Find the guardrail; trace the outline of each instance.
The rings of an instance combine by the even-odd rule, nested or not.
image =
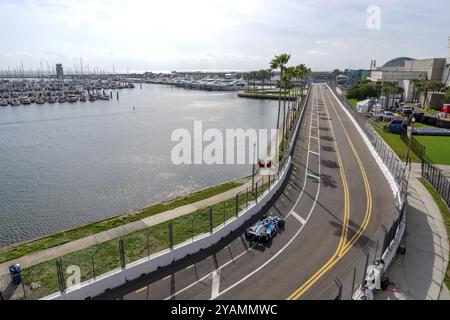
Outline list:
[[[79,300],[91,298],[143,276],[182,259],[189,255],[195,254],[214,245],[231,233],[237,230],[245,223],[260,212],[276,195],[285,182],[289,174],[292,163],[291,159],[299,129],[303,120],[305,107],[310,95],[310,88],[300,108],[298,99],[296,103],[300,112],[294,127],[291,131],[288,146],[288,151],[280,162],[280,169],[277,175],[266,177],[266,185],[262,179],[260,193],[258,193],[258,182],[256,186],[256,192],[254,200],[248,203],[249,192],[238,196],[237,194],[232,217],[227,217],[225,204],[223,210],[223,222],[215,226],[214,221],[217,214],[222,215],[220,208],[213,213],[213,208],[209,208],[209,232],[195,235],[194,228],[194,217],[192,221],[192,238],[174,245],[173,232],[173,226],[169,223],[168,233],[169,237],[169,248],[154,254],[150,254],[149,247],[149,238],[151,234],[147,234],[147,246],[148,254],[136,261],[126,264],[126,241],[119,240],[117,259],[118,268],[97,276],[94,261],[96,252],[92,252],[92,269],[89,273],[92,278],[83,282],[66,287],[61,261],[57,261],[57,267],[54,273],[58,275],[60,291],[42,298],[46,300]],[[238,199],[247,198],[243,205]],[[69,265],[65,262],[64,266]]]

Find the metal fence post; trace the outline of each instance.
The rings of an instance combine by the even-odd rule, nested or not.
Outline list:
[[[168,238],[169,247],[172,251],[173,248],[173,243],[174,245],[173,238],[173,222],[169,222],[168,227],[168,236],[169,240]]]
[[[338,296],[334,299],[337,300],[341,300],[342,298],[342,284],[339,279],[339,278],[336,277],[335,280],[335,282],[338,288]]]
[[[436,189],[440,195],[442,195],[441,188],[441,171],[438,171],[438,174],[437,185]]]
[[[121,239],[119,241],[119,248],[120,260],[121,268],[124,269],[126,268],[126,264],[124,248],[124,241],[125,240]]]
[[[238,217],[239,209],[239,193],[237,193],[235,197],[235,214],[236,218]]]
[[[365,266],[363,270],[363,275],[362,282],[360,283],[364,283],[366,276],[368,266],[369,258],[369,253],[364,249],[362,249],[362,251],[366,256]]]
[[[223,215],[224,227],[226,223],[226,202],[224,202],[223,205]]]
[[[66,290],[66,286],[65,282],[63,269],[62,266],[61,259],[57,259],[56,262],[57,275],[60,292],[63,294]]]
[[[255,203],[259,202],[258,201],[258,182],[256,182],[256,184],[255,188],[256,186],[255,191],[256,195],[255,196]]]
[[[94,255],[95,254],[91,255],[91,259],[92,269],[93,273],[94,281],[96,280],[96,275],[95,264],[94,259]]]
[[[384,251],[386,247],[386,243],[387,229],[384,225],[381,225],[382,229],[383,229],[384,233],[383,243],[381,249],[382,253],[380,254],[383,254],[383,250]]]
[[[354,286],[356,274],[356,268],[355,266],[352,280],[351,293],[350,299],[352,300],[353,299],[354,291]]]
[[[447,205],[449,205],[450,207],[450,181],[447,181],[449,186],[447,194],[446,201]]]
[[[375,251],[373,263],[375,264],[376,262],[376,257],[378,252],[379,240],[377,239]]]
[[[22,283],[21,283],[24,296],[24,299],[27,300],[27,296],[25,284],[25,279],[26,277],[29,273],[26,276],[25,274],[23,281],[22,279]]]
[[[212,209],[213,210],[211,206],[209,209],[209,220],[210,234],[214,233],[213,232],[213,213]]]
[[[248,188],[247,186],[246,195],[246,209],[248,209]]]
[[[194,226],[195,218],[195,214],[193,214],[192,221],[192,241],[194,241]]]

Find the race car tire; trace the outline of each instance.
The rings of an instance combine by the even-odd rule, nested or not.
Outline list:
[[[280,229],[284,229],[285,225],[285,221],[284,220],[280,220],[279,222],[278,220],[278,225]]]

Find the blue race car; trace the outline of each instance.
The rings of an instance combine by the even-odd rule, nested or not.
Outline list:
[[[266,242],[274,236],[275,236],[279,229],[283,229],[285,224],[285,220],[278,216],[266,216],[262,218],[262,219],[252,226],[246,229],[245,236],[248,241],[255,241]]]

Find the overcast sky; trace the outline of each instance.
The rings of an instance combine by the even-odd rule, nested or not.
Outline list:
[[[336,68],[369,68],[371,59],[376,59],[379,65],[396,56],[409,56],[415,58],[445,57],[447,53],[447,44],[450,33],[450,0],[421,1],[417,0],[382,0],[378,1],[348,0],[167,0],[160,1],[144,0],[123,1],[118,0],[0,0],[0,69],[19,65],[22,60],[25,69],[35,69],[41,62],[44,69],[59,62],[67,69],[80,66],[80,56],[85,66],[111,71],[114,64],[117,71],[165,70],[246,70],[267,68],[270,60],[275,54],[287,52],[292,54],[292,64],[305,63],[314,70],[330,70]],[[372,4],[381,8],[381,24],[379,29],[368,29],[366,22],[370,15],[367,10]]]

